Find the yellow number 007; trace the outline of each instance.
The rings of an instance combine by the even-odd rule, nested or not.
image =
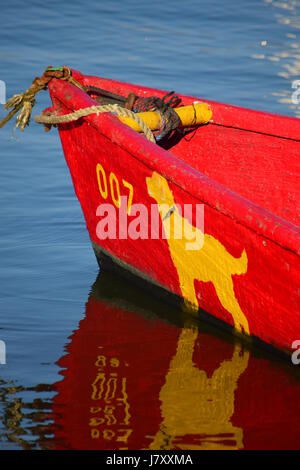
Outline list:
[[[116,175],[112,172],[110,172],[109,177],[109,184],[110,194],[113,202],[116,207],[120,208],[121,199],[120,192],[120,186],[119,181]],[[97,178],[99,191],[102,197],[106,200],[108,196],[108,185],[106,173],[102,165],[99,162],[96,167]],[[130,214],[130,210],[132,205],[133,195],[133,188],[132,184],[122,178],[122,184],[124,188],[128,189],[129,193],[128,194],[127,213]]]

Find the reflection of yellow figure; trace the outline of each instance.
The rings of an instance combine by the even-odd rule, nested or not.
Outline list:
[[[185,233],[198,232],[199,236],[195,236],[196,240],[203,239],[203,233],[197,228],[190,225],[188,221],[183,218],[176,207],[172,193],[165,178],[154,171],[152,177],[147,177],[146,181],[149,195],[157,201],[162,222],[164,226],[167,226],[169,236],[167,238],[172,259],[177,270],[182,294],[186,304],[198,309],[198,303],[195,291],[194,281],[199,280],[205,282],[212,282],[214,286],[218,297],[223,307],[232,315],[235,327],[239,332],[243,331],[249,335],[249,329],[248,322],[238,303],[234,291],[232,276],[246,273],[247,269],[247,255],[244,249],[240,258],[233,257],[217,239],[210,235],[204,234],[204,243],[202,248],[196,251],[185,248],[190,241],[185,238]],[[183,235],[180,240],[176,235],[181,232]],[[183,223],[187,227],[186,231],[182,230]],[[170,224],[169,218],[174,221]]]
[[[238,449],[243,448],[243,432],[241,428],[233,426],[230,420],[234,411],[234,393],[237,387],[238,379],[248,366],[249,352],[242,352],[240,344],[235,345],[232,360],[224,360],[209,379],[205,371],[197,369],[192,361],[195,343],[198,333],[197,329],[183,328],[178,343],[177,351],[170,364],[169,372],[166,377],[166,381],[160,392],[161,410],[163,419],[159,430],[149,448],[153,450],[166,449]],[[189,436],[194,441],[190,444],[184,444],[184,440],[187,440]]]

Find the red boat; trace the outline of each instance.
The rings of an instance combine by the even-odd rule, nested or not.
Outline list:
[[[148,140],[111,113],[94,113],[71,122],[58,125],[60,137],[77,196],[80,202],[94,250],[101,266],[106,269],[117,269],[154,290],[158,294],[173,299],[183,299],[185,307],[193,314],[210,320],[288,352],[299,346],[300,334],[300,227],[299,145],[300,122],[297,118],[284,117],[206,101],[206,110],[211,109],[212,117],[207,124],[191,127],[186,131],[176,131],[159,145]],[[87,76],[73,70],[68,80],[52,79],[49,84],[53,107],[45,110],[55,115],[69,114],[99,104],[92,92],[88,94],[85,90],[102,89],[120,97],[136,96],[143,99],[154,96],[163,99],[167,92],[92,76]],[[179,96],[182,105],[194,107],[199,98]],[[176,237],[175,230],[184,226],[188,229],[181,237]],[[199,243],[197,250],[193,245],[193,236]],[[182,209],[187,207],[193,208],[187,215]],[[152,229],[155,220],[158,231]],[[198,216],[204,213],[199,225]]]

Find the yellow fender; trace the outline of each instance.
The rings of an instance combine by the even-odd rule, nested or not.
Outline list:
[[[181,127],[189,127],[201,124],[206,124],[211,120],[212,116],[212,112],[211,108],[208,104],[204,103],[196,103],[192,105],[175,108],[174,109],[179,117],[181,122]],[[161,125],[161,117],[159,113],[155,111],[145,112],[137,113],[138,116],[143,119],[143,120],[151,130],[158,130]],[[143,132],[139,126],[134,120],[129,117],[125,116],[119,116],[119,120],[130,127],[134,130],[138,132]]]

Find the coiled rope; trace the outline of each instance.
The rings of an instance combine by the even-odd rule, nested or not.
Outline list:
[[[71,113],[65,114],[64,115],[46,114],[37,115],[34,119],[37,123],[46,125],[46,126],[72,122],[77,120],[81,118],[92,114],[96,114],[108,112],[112,112],[118,116],[125,116],[129,117],[135,121],[139,126],[147,139],[155,144],[156,141],[152,131],[146,124],[144,120],[134,112],[120,106],[116,104],[111,104],[109,105],[102,105],[98,106],[96,105],[89,107],[80,109]]]

